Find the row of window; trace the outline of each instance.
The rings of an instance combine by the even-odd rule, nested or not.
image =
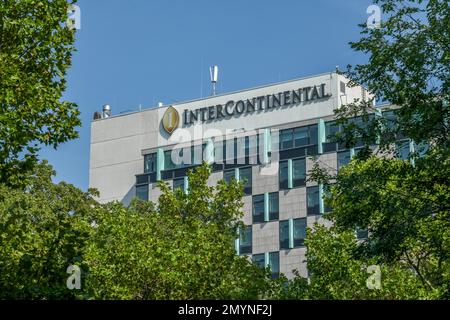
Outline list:
[[[277,192],[270,193],[252,196],[252,224],[261,223],[278,220],[279,216],[279,193]],[[313,186],[311,187],[307,187],[306,190],[307,215],[320,215],[320,195],[319,186]],[[330,210],[325,210],[326,212]]]
[[[252,156],[259,153],[259,135],[226,140],[220,145],[215,146],[215,153],[218,158],[227,159],[233,159]],[[281,151],[290,149],[318,145],[318,124],[312,125],[281,130],[279,137],[279,150]],[[175,162],[172,158],[172,150],[168,150],[164,152],[164,170],[171,170],[201,163],[202,162],[206,144],[195,146],[189,148],[181,149],[175,151]],[[334,143],[333,137],[342,131],[343,127],[334,121],[325,122],[325,135],[324,152],[337,151],[343,151],[348,153],[346,146]],[[144,162],[144,173],[152,173],[157,171],[157,155],[154,153],[145,155]],[[393,129],[396,125],[395,113],[392,111],[383,112],[383,116],[387,121],[387,126]],[[400,143],[398,147],[400,158],[405,159],[410,151],[406,144]],[[366,125],[360,116],[348,120],[348,122],[362,128]],[[405,138],[399,133],[398,139],[400,140]],[[356,147],[362,147],[361,142],[358,142]],[[369,118],[373,119],[374,115],[370,115]]]
[[[273,278],[278,278],[279,276],[280,270],[280,266],[279,259],[280,261],[279,252],[269,252],[271,253],[256,254],[252,256],[252,259],[253,263],[262,268],[264,268],[269,267],[271,271],[272,277]]]
[[[303,247],[306,238],[307,226],[307,222],[306,218],[301,218],[297,219],[292,219],[279,222],[279,246],[280,250],[286,250]],[[247,226],[244,230],[240,230],[239,237],[239,255],[247,255],[252,254],[252,230],[251,226]],[[274,262],[279,259],[278,252],[269,253],[269,261],[266,261],[267,257],[267,254],[256,254],[252,256],[253,262],[262,267],[271,266],[270,257],[273,253]],[[368,239],[368,230],[356,229],[355,235],[358,240]],[[278,273],[277,262],[272,265],[275,267],[272,271]]]
[[[281,221],[279,223],[279,246],[280,250],[287,249],[291,249],[304,246],[304,241],[306,237],[307,222],[307,218],[299,218],[297,219],[293,219]],[[252,252],[252,226],[247,226],[246,228],[239,231],[239,246],[238,250],[240,255],[251,254]]]
[[[309,126],[301,127],[286,129],[280,131],[279,144],[279,150],[283,150],[302,147],[310,145],[318,145],[318,125],[311,125]]]

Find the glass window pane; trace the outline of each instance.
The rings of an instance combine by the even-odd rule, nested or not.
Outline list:
[[[174,169],[175,167],[175,166],[172,161],[171,156],[172,150],[168,150],[164,152],[164,169],[167,170]]]
[[[139,186],[136,186],[136,197],[142,200],[143,200],[147,201],[149,197],[149,185],[143,185]]]
[[[294,231],[294,247],[302,246],[304,245],[304,241],[306,237],[307,218],[301,218],[299,219],[294,219],[293,223]]]
[[[313,126],[309,126],[309,144],[312,145],[317,145],[318,143],[318,126],[316,125],[311,125]]]
[[[404,141],[397,143],[396,149],[397,157],[402,160],[408,160],[409,158],[410,149],[410,145],[409,141]]]
[[[289,221],[287,220],[285,221],[280,221],[280,226],[279,224],[280,230],[280,249],[289,249]]]
[[[279,186],[280,190],[287,189],[288,187],[288,162],[286,161],[282,161],[278,164],[280,165],[279,170]]]
[[[279,252],[273,252],[269,254],[269,266],[271,270],[272,276],[272,278],[278,278],[279,276],[280,269],[279,268]]]
[[[264,195],[256,195],[258,196],[253,196],[253,223],[259,223],[264,222]]]
[[[275,220],[277,220],[279,216],[279,196],[278,192],[274,192],[269,194],[269,219],[270,221]]]
[[[233,179],[235,178],[235,170],[233,169],[228,170],[224,171],[224,180],[227,184],[228,183]]]
[[[343,151],[337,153],[337,168],[338,170],[342,167],[349,164],[351,159],[350,152],[351,151]]]
[[[177,178],[179,179],[174,179],[173,182],[173,189],[174,191],[179,188],[179,189],[184,190],[184,178]]]
[[[253,255],[252,258],[253,263],[261,268],[265,268],[265,255],[263,254],[255,254],[257,255]]]
[[[156,172],[156,153],[152,153],[154,154],[149,154],[144,156],[144,173],[152,173]]]
[[[339,132],[339,125],[338,125],[334,122],[328,122],[325,124],[325,128],[326,142],[333,142],[334,136],[335,134]]]
[[[292,136],[293,130],[291,129],[287,129],[289,130],[282,130],[280,134],[280,150],[288,149],[293,147],[293,143]]]
[[[294,131],[294,139],[295,147],[300,147],[305,146],[309,144],[309,131],[308,127],[304,127],[300,128],[296,128]]]
[[[250,195],[252,192],[252,168],[250,167],[246,167],[248,168],[239,168],[239,180],[244,182],[244,192],[246,195]]]
[[[292,164],[293,166],[293,187],[304,186],[306,183],[306,161],[303,157],[303,159],[295,159]]]
[[[319,202],[319,188],[320,187],[317,186],[313,187],[308,187],[307,190],[307,214],[310,215],[315,215],[320,213]]]
[[[386,111],[388,112],[383,112],[383,118],[385,119],[385,123],[388,129],[393,130],[395,130],[397,126],[397,118],[394,112],[395,111]]]
[[[368,231],[365,229],[363,229],[357,228],[357,238],[358,240],[367,239],[368,237]]]
[[[240,247],[239,250],[240,254],[248,254],[252,252],[252,226],[248,226],[244,229],[240,229],[240,238],[239,243]]]

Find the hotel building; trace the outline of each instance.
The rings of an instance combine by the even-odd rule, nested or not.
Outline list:
[[[292,278],[294,268],[307,277],[304,241],[307,228],[318,221],[327,222],[320,217],[327,209],[322,198],[324,191],[323,185],[308,181],[308,172],[316,161],[333,172],[348,163],[362,144],[350,149],[331,141],[328,137],[341,129],[334,122],[334,109],[358,99],[369,99],[369,93],[361,86],[348,86],[349,79],[333,72],[209,97],[115,116],[97,114],[91,126],[90,165],[90,187],[100,190],[100,203],[118,200],[128,204],[135,196],[156,202],[161,192],[155,183],[159,180],[166,181],[175,188],[182,188],[189,193],[188,170],[204,161],[211,163],[213,171],[209,182],[212,186],[221,179],[227,181],[234,178],[245,182],[244,213],[243,222],[249,227],[241,231],[236,243],[236,252],[241,255],[250,255],[253,261],[262,266],[270,266],[275,277],[280,272]],[[407,155],[412,144],[406,139],[402,145]]]

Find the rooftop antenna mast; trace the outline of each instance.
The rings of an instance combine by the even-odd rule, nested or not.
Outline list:
[[[218,79],[218,66],[216,65],[210,67],[210,77],[212,85],[212,95],[215,96],[216,94],[216,86]]]

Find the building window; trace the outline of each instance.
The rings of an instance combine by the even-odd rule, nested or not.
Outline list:
[[[337,169],[339,170],[344,166],[349,164],[351,159],[351,155],[349,150],[347,151],[342,151],[337,153]]]
[[[306,146],[311,145],[317,145],[318,137],[318,129],[317,125],[310,125],[310,126],[281,130],[280,135],[280,150],[284,150],[292,148],[297,148]]]
[[[258,195],[252,197],[253,205],[252,215],[253,217],[253,223],[261,223],[271,221],[278,220],[279,214],[279,196],[278,192],[274,192],[274,193]],[[266,205],[268,209],[267,215],[268,213],[268,221],[266,218],[265,211]],[[269,202],[266,204],[265,201]]]
[[[278,278],[279,276],[280,269],[279,268],[279,252],[269,252],[271,253],[263,254],[257,254],[252,256],[252,260],[254,264],[261,268],[265,268],[267,266],[270,268],[271,272],[272,278]]]
[[[264,195],[255,195],[257,196],[253,196],[253,214],[252,212],[253,219],[253,223],[260,223],[264,222]]]
[[[279,227],[280,241],[280,249],[290,249],[290,233],[289,220],[285,220],[287,221],[280,221]]]
[[[298,218],[300,219],[295,219],[283,221],[280,222],[280,249],[291,249],[297,247],[304,246],[304,241],[306,237],[306,232],[307,222],[306,218]],[[290,232],[292,227],[292,233]]]
[[[247,226],[243,229],[239,229],[239,253],[242,254],[251,254],[252,252],[252,226]]]
[[[206,144],[202,144],[204,145],[200,145],[176,149],[168,150],[164,151],[164,170],[169,170],[187,167],[195,165],[201,164],[203,156],[203,152]],[[174,157],[177,163],[172,160],[172,153],[174,153]]]
[[[145,185],[136,186],[136,197],[142,200],[148,201],[149,197],[149,184]]]
[[[323,198],[324,208],[324,212],[327,213],[332,211],[332,207],[330,201],[332,197],[331,190],[331,185],[324,185],[323,188],[324,200]]]
[[[368,230],[364,229],[357,228],[356,233],[358,241],[359,240],[363,240],[368,238]]]
[[[288,189],[288,161],[281,161],[279,164],[279,189],[281,190]]]
[[[289,130],[281,130],[280,135],[280,150],[282,150],[289,149],[293,147],[292,134],[293,134],[292,129],[287,129]]]
[[[295,147],[299,147],[304,146],[309,144],[309,136],[308,127],[300,127],[302,128],[298,128],[294,129],[294,145]]]
[[[288,189],[290,184],[289,185],[289,180],[292,179],[292,186],[293,188],[307,185],[306,184],[306,161],[304,157],[299,159],[295,159],[291,160],[292,162],[292,177],[289,177],[289,160],[281,161],[279,168],[279,186],[280,190]]]
[[[279,268],[279,252],[273,252],[269,253],[269,267],[271,271],[272,278],[278,278],[279,276],[280,269]]]
[[[148,154],[144,156],[144,173],[152,173],[156,172],[157,158],[156,152],[151,154]]]
[[[278,220],[279,216],[279,192],[269,193],[269,221]]]
[[[297,219],[294,219],[293,222],[293,231],[294,236],[293,240],[294,244],[294,247],[299,247],[304,245],[304,241],[306,237],[307,219],[305,218],[301,218]]]
[[[336,124],[333,120],[332,122],[327,122],[325,125],[325,133],[326,141],[327,143],[334,142],[336,134],[340,132],[340,125]]]
[[[183,178],[178,178],[173,180],[173,191],[177,190],[175,189],[180,189],[184,191],[184,185],[185,179]]]
[[[228,169],[230,170],[225,170],[224,172],[224,176],[223,180],[227,183],[230,183],[232,179],[235,179],[235,169]]]
[[[306,182],[306,161],[303,157],[302,159],[295,159],[292,161],[293,167],[293,187],[305,186]]]
[[[252,191],[252,169],[251,167],[248,167],[244,168],[239,168],[239,180],[244,182],[244,193],[247,195],[251,195]]]
[[[320,214],[319,197],[319,189],[318,185],[313,187],[308,187],[307,190],[307,214],[310,215],[315,215]]]
[[[252,260],[254,264],[261,268],[265,268],[266,264],[265,263],[265,254],[257,254],[252,256]]]
[[[407,139],[406,141],[397,142],[396,147],[396,157],[402,160],[407,160],[409,159],[410,151],[410,143]]]

